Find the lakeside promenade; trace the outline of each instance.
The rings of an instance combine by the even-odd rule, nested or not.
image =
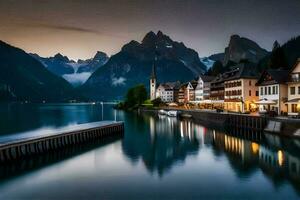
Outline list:
[[[174,110],[178,111],[180,117],[183,114],[189,114],[195,120],[207,126],[216,128],[225,129],[229,129],[238,131],[243,132],[264,132],[264,131],[275,134],[290,137],[300,138],[300,119],[296,119],[282,116],[271,117],[266,115],[260,115],[257,113],[253,113],[249,114],[229,112],[226,111],[222,112],[218,112],[217,110],[195,109],[188,109],[181,107],[161,107],[157,108],[141,108],[138,112],[145,112],[158,113],[159,109],[170,110]]]

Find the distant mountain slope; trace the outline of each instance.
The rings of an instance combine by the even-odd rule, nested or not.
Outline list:
[[[287,62],[288,68],[292,68],[296,62],[299,57],[300,59],[300,36],[298,36],[296,37],[291,39],[281,46],[280,48],[282,48],[284,53],[284,57],[285,57]],[[260,71],[262,71],[270,67],[271,57],[273,55],[269,54],[259,61],[261,62],[258,63],[258,67]],[[281,68],[285,66],[283,66],[278,66],[278,68]]]
[[[214,54],[208,57],[210,59],[215,61],[219,61],[223,62],[225,54],[226,53],[216,53],[218,54]]]
[[[160,31],[157,34],[150,32],[145,36],[141,43],[136,41],[132,41],[125,45],[123,47],[120,52],[110,58],[107,63],[96,71],[92,75],[82,87],[80,87],[80,91],[86,96],[92,99],[106,100],[107,99],[121,99],[129,88],[136,84],[143,83],[148,87],[149,77],[156,53],[157,54],[156,69],[158,82],[175,81],[187,81],[206,71],[206,67],[200,60],[196,51],[188,48],[182,43],[176,42],[171,39]]]
[[[43,101],[43,100],[52,102],[65,101],[76,98],[76,96],[72,86],[63,79],[55,75],[50,72],[38,61],[24,51],[18,48],[16,48],[5,43],[0,40],[0,72],[0,80],[1,84],[9,87],[11,92],[17,100],[38,101]]]
[[[229,45],[225,49],[225,53],[223,61],[223,65],[225,65],[230,61],[232,61],[236,63],[240,62],[240,60],[246,59],[251,62],[256,63],[257,63],[268,54],[268,53],[269,52],[262,48],[256,43],[249,39],[241,37],[238,35],[232,35],[230,38]]]
[[[289,40],[289,41],[282,45],[282,47],[284,51],[288,62],[290,66],[293,66],[296,62],[299,57],[300,59],[300,35],[296,37]]]
[[[208,57],[202,57],[204,58],[200,58],[200,61],[206,66],[207,70],[212,67],[215,61],[216,60],[213,60]]]
[[[98,51],[93,58],[85,60],[79,60],[76,62],[72,60],[71,60],[67,57],[62,55],[59,53],[52,57],[44,58],[46,57],[40,57],[39,55],[35,54],[31,54],[31,55],[42,63],[48,70],[57,75],[62,77],[75,86],[81,85],[89,78],[92,73],[102,66],[108,61],[108,57],[105,53]]]

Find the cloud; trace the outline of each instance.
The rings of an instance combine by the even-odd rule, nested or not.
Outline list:
[[[32,24],[32,26],[45,28],[61,30],[70,31],[82,32],[89,33],[93,33],[100,34],[102,33],[96,30],[84,28],[73,26],[63,25],[47,24]]]
[[[121,35],[117,34],[106,31],[101,30],[101,31],[94,29],[85,28],[76,26],[69,25],[65,25],[42,23],[19,23],[17,24],[22,25],[28,27],[39,28],[43,28],[57,30],[70,31],[74,32],[87,33],[101,35],[110,36],[108,37],[125,38]]]
[[[91,73],[89,72],[85,72],[81,73],[68,74],[62,75],[64,76],[62,77],[74,86],[78,86],[83,84],[91,75]]]
[[[126,78],[122,77],[117,78],[113,77],[112,80],[112,85],[114,86],[118,86],[125,85]]]

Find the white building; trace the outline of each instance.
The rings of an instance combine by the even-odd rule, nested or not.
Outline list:
[[[197,101],[206,100],[204,99],[209,99],[210,95],[210,89],[211,81],[216,78],[213,76],[209,76],[201,75],[200,77],[199,75],[197,86],[195,90],[195,100]]]
[[[299,57],[296,63],[290,72],[289,78],[288,81],[288,102],[286,102],[286,104],[288,107],[288,115],[293,116],[299,116],[300,114],[300,59]]]
[[[288,95],[287,90],[288,92],[286,81],[288,80],[288,76],[289,72],[286,70],[265,70],[261,75],[257,83],[259,87],[259,101],[257,102],[259,106],[259,112],[264,112],[268,110],[272,110],[274,111],[279,115],[285,112],[287,112],[287,105],[286,107],[285,103],[287,100]]]
[[[159,85],[156,89],[156,98],[160,97],[163,102],[174,102],[175,98],[175,94],[178,89],[179,83],[173,82],[175,83],[164,83]]]

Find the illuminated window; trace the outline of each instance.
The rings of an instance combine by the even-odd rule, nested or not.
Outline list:
[[[293,113],[296,113],[297,111],[297,104],[292,104],[291,107]]]
[[[290,87],[290,93],[291,95],[295,95],[295,87]]]

